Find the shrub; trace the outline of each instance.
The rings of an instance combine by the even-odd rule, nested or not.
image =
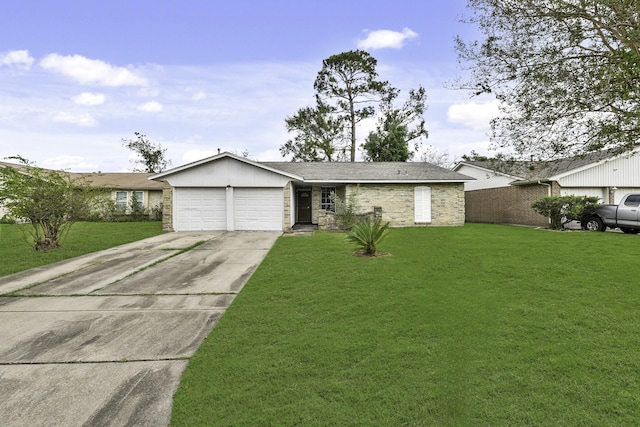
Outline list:
[[[565,224],[575,220],[579,221],[582,223],[595,213],[595,211],[598,206],[599,197],[577,196],[570,195],[566,196],[548,196],[538,200],[532,204],[532,208],[538,213],[550,218],[550,227],[555,230],[559,230],[563,229]]]
[[[355,224],[347,235],[348,240],[354,243],[364,251],[368,255],[375,255],[377,250],[377,246],[388,234],[389,223],[388,222],[382,225],[379,217],[373,222],[368,220]]]
[[[358,194],[358,188],[355,191],[351,193],[349,197],[346,201],[334,194],[335,212],[338,219],[339,226],[344,230],[350,230],[357,221],[357,214],[359,207],[357,198]]]

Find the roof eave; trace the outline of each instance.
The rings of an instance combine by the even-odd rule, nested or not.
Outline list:
[[[364,179],[365,180],[347,179],[349,180],[341,179],[309,179],[300,181],[307,184],[329,184],[327,183],[336,184],[409,184],[432,183],[464,183],[472,181],[476,179],[423,179],[399,180],[394,180],[374,179],[370,180]]]
[[[228,152],[224,152],[219,154],[203,159],[153,175],[147,178],[150,180],[163,181],[163,178],[183,171],[195,167],[211,162],[224,158],[230,158],[268,171],[297,180],[302,180],[303,177],[264,165],[260,163],[233,154]]]

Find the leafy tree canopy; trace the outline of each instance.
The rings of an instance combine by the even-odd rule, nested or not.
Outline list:
[[[402,139],[409,141],[414,130],[408,128],[408,117],[418,118],[424,110],[425,89],[410,92],[411,99],[404,105],[414,107],[417,98],[421,104],[410,112],[394,108],[392,103],[400,91],[390,86],[388,82],[379,80],[376,69],[377,60],[365,51],[357,50],[338,54],[325,59],[314,83],[316,106],[302,108],[292,116],[285,119],[287,130],[296,135],[279,149],[283,156],[293,154],[293,161],[327,161],[346,160],[355,161],[357,149],[356,125],[363,120],[374,116],[379,108],[383,116],[379,125],[379,134],[374,140],[390,140],[380,144],[394,144],[399,141],[393,140],[384,129],[384,121],[388,127],[401,130],[406,126],[406,134]],[[422,120],[422,134],[426,136]]]
[[[22,157],[16,156],[8,159],[18,160],[20,164],[19,168],[9,167],[0,167],[0,204],[8,211],[8,215],[14,219],[28,222],[31,226],[29,233],[31,237],[29,243],[33,244],[35,250],[43,251],[60,247],[64,237],[73,224],[80,219],[88,217],[91,209],[93,199],[99,189],[91,187],[90,183],[74,178],[69,174],[64,172],[39,168]]]
[[[477,24],[483,35],[483,39],[472,43],[457,38],[457,49],[460,60],[472,68],[470,81],[459,84],[478,94],[493,93],[500,103],[501,113],[492,123],[495,149],[506,149],[523,158],[551,159],[606,149],[624,153],[640,144],[640,1],[629,0],[469,0],[469,6],[473,13],[468,22]]]
[[[161,147],[161,145],[152,143],[146,136],[138,132],[134,132],[136,138],[127,140],[125,139],[122,140],[124,146],[138,155],[138,159],[134,160],[135,165],[133,171],[138,172],[157,173],[161,172],[168,167],[171,163],[166,157],[166,149]]]
[[[375,131],[371,132],[362,146],[364,153],[365,160],[372,161],[407,161],[413,158],[415,152],[409,148],[412,142],[414,150],[418,150],[422,138],[428,137],[423,114],[426,108],[426,90],[421,87],[417,90],[409,90],[409,98],[401,108],[393,107],[392,98],[383,99],[380,109],[380,115]]]

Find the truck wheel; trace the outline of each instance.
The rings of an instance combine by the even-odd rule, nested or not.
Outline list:
[[[630,234],[638,234],[640,231],[639,229],[629,228],[621,228],[621,231],[623,231],[623,233]]]
[[[601,219],[597,217],[593,217],[588,220],[587,220],[585,228],[589,231],[601,231],[601,232],[605,231],[606,227]]]

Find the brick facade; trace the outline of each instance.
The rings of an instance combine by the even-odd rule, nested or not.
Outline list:
[[[431,212],[432,220],[428,223],[416,223],[414,209],[414,192],[415,184],[371,184],[349,185],[336,189],[338,194],[343,200],[348,200],[354,193],[359,208],[357,213],[367,216],[374,217],[374,212],[377,208],[383,222],[388,222],[394,227],[423,226],[463,226],[465,221],[465,198],[463,184],[447,183],[445,184],[423,184],[431,188]],[[334,214],[328,214],[319,209],[319,198],[322,187],[314,187],[313,220],[321,228],[335,228]],[[344,192],[344,196],[340,195]]]
[[[165,181],[163,188],[162,204],[163,209],[162,218],[162,231],[174,231],[172,226],[173,192],[172,188],[169,183]]]
[[[466,204],[466,221],[484,223],[515,224],[537,226],[548,226],[549,222],[548,218],[536,213],[531,207],[532,203],[541,198],[549,195],[549,186],[542,184],[534,184],[532,185],[503,187],[469,191],[465,192]],[[560,186],[554,182],[551,187],[551,195],[560,195]]]

